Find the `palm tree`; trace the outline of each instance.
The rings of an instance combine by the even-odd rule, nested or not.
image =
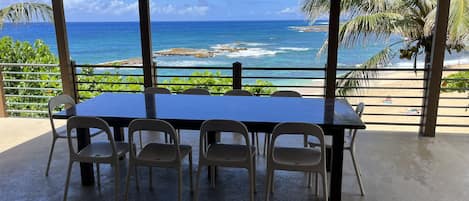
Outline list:
[[[53,22],[53,12],[51,7],[47,4],[42,3],[26,2],[21,3],[16,3],[8,6],[4,8],[0,8],[0,30],[5,22],[18,23],[23,22],[40,21]]]
[[[346,14],[349,20],[339,26],[339,43],[345,47],[351,47],[357,44],[370,39],[389,41],[383,49],[359,66],[361,69],[377,68],[386,64],[397,55],[402,59],[413,59],[415,69],[418,55],[424,54],[425,67],[430,63],[431,50],[435,24],[437,0],[341,0],[341,13]],[[463,51],[469,38],[469,0],[451,0],[449,20],[448,23],[448,33],[446,47],[449,53],[453,51]],[[376,71],[362,71],[358,70],[349,72],[343,75],[343,79],[337,80],[337,86],[341,88],[337,92],[342,95],[359,91],[357,87],[368,84],[368,78],[377,76]],[[302,10],[307,15],[309,19],[314,21],[319,15],[329,12],[329,0],[305,0],[302,6]],[[325,41],[321,49],[319,54],[327,48],[327,41]],[[393,35],[397,35],[401,38],[395,41]]]

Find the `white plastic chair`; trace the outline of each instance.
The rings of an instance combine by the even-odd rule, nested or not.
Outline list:
[[[351,129],[349,133],[349,134],[344,137],[344,150],[348,150],[350,152],[353,164],[360,190],[361,195],[364,197],[365,193],[361,176],[361,172],[357,161],[355,149],[355,144],[357,136],[357,129]],[[360,102],[357,106],[355,110],[355,111],[359,117],[361,117],[363,113],[365,105],[364,103]],[[330,136],[325,136],[325,142],[326,148],[332,148],[332,137]],[[310,139],[308,143],[310,147],[317,147],[319,143],[318,142],[318,141],[314,139]],[[317,179],[316,180],[316,187],[317,185]],[[317,178],[317,174],[316,177]]]
[[[144,89],[144,93],[149,94],[171,94],[171,91],[169,89],[157,87],[148,87]]]
[[[50,99],[48,103],[48,113],[51,126],[52,137],[52,143],[48,159],[47,168],[46,166],[45,176],[48,176],[49,171],[53,153],[55,145],[57,139],[66,139],[67,135],[66,130],[65,130],[58,132],[56,129],[55,125],[54,120],[52,117],[53,113],[59,106],[63,106],[66,108],[73,107],[75,106],[75,102],[72,97],[68,95],[62,94],[64,95],[59,95]],[[103,132],[101,131],[92,130],[90,136],[93,137]],[[72,138],[76,138],[76,134],[74,131],[72,134]]]
[[[287,90],[283,90],[279,91],[276,91],[271,94],[271,97],[287,97],[298,98],[302,98],[302,96],[299,92]],[[264,153],[264,156],[268,149],[268,145],[270,144],[270,134],[268,134],[266,133],[264,141],[265,141],[264,146],[263,155]],[[304,140],[304,145],[306,148],[307,144],[307,139],[305,135]]]
[[[100,179],[99,164],[103,163],[107,163],[111,164],[114,170],[115,188],[115,201],[119,200],[120,187],[119,164],[119,158],[124,156],[128,151],[128,144],[121,142],[115,142],[108,124],[103,119],[92,117],[84,117],[76,116],[68,119],[67,124],[67,135],[69,150],[69,161],[63,201],[66,201],[69,185],[73,162],[92,163],[97,163],[97,170],[98,186],[100,189]],[[79,128],[89,129],[91,128],[100,129],[106,133],[109,142],[92,142],[78,152],[75,149],[72,143],[72,130]]]
[[[129,143],[131,147],[130,150],[129,165],[126,182],[126,189],[125,196],[127,201],[128,196],[130,177],[132,173],[131,169],[134,169],[137,189],[139,189],[137,169],[137,166],[148,166],[150,173],[150,189],[152,185],[152,180],[151,167],[174,168],[178,170],[178,200],[182,201],[182,166],[183,160],[187,155],[189,158],[190,188],[192,193],[192,148],[188,145],[180,145],[177,135],[178,135],[173,126],[167,122],[162,120],[148,119],[138,119],[132,121],[129,125]],[[133,143],[133,136],[136,131],[154,131],[151,133],[164,133],[170,135],[171,138],[175,139],[173,144],[152,143],[148,144],[137,154],[135,146]]]
[[[224,96],[252,96],[254,95],[250,92],[246,90],[238,89],[234,89],[229,91],[228,91],[224,93]]]
[[[182,92],[182,94],[197,95],[211,95],[209,91],[207,89],[199,88],[190,88],[192,89],[188,89]]]
[[[237,89],[233,89],[233,90],[228,91],[223,95],[226,96],[252,96],[254,95],[250,92],[246,90]],[[259,156],[260,152],[259,141],[259,137],[257,132],[253,132],[251,136],[252,143],[255,144],[256,144],[257,149],[257,153]]]
[[[277,170],[299,171],[308,172],[316,172],[321,174],[323,183],[323,196],[324,200],[328,201],[327,188],[327,182],[324,136],[322,129],[317,125],[305,123],[279,123],[274,129],[272,135],[272,139],[270,143],[267,159],[267,171],[266,194],[265,200],[268,201],[273,190],[274,171]],[[319,150],[314,148],[306,147],[285,147],[275,146],[275,142],[280,135],[296,135],[300,134],[313,137],[318,139],[320,143]],[[310,182],[309,177],[307,182]]]
[[[144,89],[144,93],[147,94],[172,94],[170,90],[165,88],[157,87],[148,87]],[[139,140],[140,148],[143,148],[143,145],[142,134],[143,133],[139,132]],[[164,135],[165,139],[165,143],[168,143],[168,135],[166,134]]]
[[[252,147],[249,138],[248,130],[244,124],[238,121],[226,120],[207,120],[201,125],[200,141],[199,162],[197,173],[194,199],[197,201],[199,193],[199,185],[202,168],[206,166],[210,166],[211,178],[211,183],[212,187],[215,187],[215,166],[229,167],[246,168],[249,173],[250,197],[250,201],[254,201],[255,183],[255,174],[256,170],[255,159],[255,147]],[[219,143],[215,144],[205,145],[208,132],[215,132],[223,134],[223,132],[236,133],[242,135],[245,140],[245,145],[237,144],[225,144]],[[208,147],[205,149],[202,147]]]

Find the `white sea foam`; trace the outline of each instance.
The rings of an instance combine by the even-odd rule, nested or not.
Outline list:
[[[225,55],[230,58],[245,57],[255,57],[272,56],[276,55],[278,53],[285,52],[283,51],[279,51],[269,50],[261,48],[249,48],[245,50],[241,50],[237,52],[226,53]]]
[[[219,61],[201,60],[180,60],[178,61],[157,61],[158,65],[165,66],[205,66],[222,65],[230,65],[230,63],[227,63]]]
[[[239,42],[228,43],[222,44],[218,44],[211,46],[211,48],[216,50],[221,49],[233,48],[246,47],[255,47],[269,45],[265,43],[251,42],[237,41]]]
[[[294,47],[281,47],[276,49],[279,49],[277,50],[292,51],[306,51],[310,50],[310,48],[306,48]]]
[[[444,66],[456,65],[461,64],[468,64],[469,62],[469,58],[458,58],[456,59],[445,59],[444,64]],[[413,68],[414,66],[414,62],[412,61],[407,61],[405,62],[400,62],[393,64],[390,65],[394,67],[405,68]],[[424,68],[424,61],[418,60],[417,63],[417,68]]]

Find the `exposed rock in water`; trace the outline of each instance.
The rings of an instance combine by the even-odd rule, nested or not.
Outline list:
[[[290,26],[289,28],[290,30],[294,30],[300,32],[327,32],[328,30],[328,25],[315,25],[313,26]]]
[[[193,56],[199,58],[204,58],[213,57],[215,53],[216,52],[204,49],[181,48],[180,48],[172,48],[170,49],[158,51],[154,53],[154,56]]]

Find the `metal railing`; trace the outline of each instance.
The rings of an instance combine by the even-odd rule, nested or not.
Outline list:
[[[266,96],[276,90],[297,90],[305,97],[324,97],[325,67],[317,68],[297,67],[293,68],[281,67],[244,67],[239,63],[234,63],[233,66],[213,67],[153,66],[156,76],[155,86],[168,88],[176,94],[187,88],[200,87],[208,88],[216,96],[234,88],[241,88],[249,90],[258,96]],[[424,95],[424,75],[425,69],[416,69],[410,67],[367,69],[361,69],[353,67],[339,67],[337,71],[337,81],[343,80],[342,75],[347,72],[359,71],[377,73],[377,77],[356,78],[350,79],[357,81],[369,81],[367,85],[353,86],[359,91],[345,95],[337,94],[337,98],[345,98],[354,106],[361,102],[365,102],[366,108],[363,119],[371,128],[376,127],[417,131],[421,123]],[[1,64],[7,111],[9,116],[44,116],[47,110],[47,100],[62,91],[58,65],[18,64]],[[135,93],[143,91],[143,67],[139,65],[92,65],[72,64],[75,90],[80,101],[88,99],[105,92],[120,92]],[[469,101],[467,93],[449,92],[447,90],[469,91],[467,88],[450,88],[442,86],[437,126],[438,132],[456,131],[461,132],[467,132],[469,117],[468,107]],[[457,72],[469,71],[464,68],[445,69],[444,76]],[[443,81],[458,80],[469,81],[467,78],[444,78]],[[348,89],[343,86],[337,86],[338,90]],[[35,68],[43,68],[35,72]]]
[[[62,83],[60,75],[60,69],[58,64],[24,64],[0,63],[0,69],[3,87],[2,96],[4,103],[1,103],[6,107],[5,112],[5,116],[43,117],[47,115],[47,103],[50,98],[62,93]]]

